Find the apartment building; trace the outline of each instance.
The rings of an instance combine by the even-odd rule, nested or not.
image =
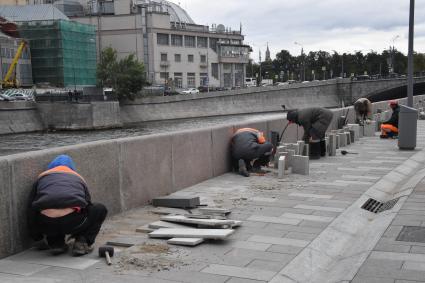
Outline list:
[[[144,62],[147,79],[154,84],[173,86],[177,88],[183,88],[204,86],[229,88],[243,86],[245,81],[245,67],[249,60],[250,47],[243,43],[244,37],[240,29],[234,30],[227,28],[222,24],[208,26],[196,24],[184,9],[172,2],[161,0],[117,0],[89,1],[79,0],[85,12],[85,16],[78,16],[68,15],[72,20],[96,26],[97,52],[99,56],[102,49],[110,46],[118,51],[118,56],[122,58],[130,54],[135,54],[136,58]]]

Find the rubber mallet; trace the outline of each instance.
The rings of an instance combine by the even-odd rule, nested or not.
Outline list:
[[[98,253],[99,251],[99,257],[105,257],[106,259],[107,264],[110,265],[112,264],[111,260],[111,256],[112,258],[114,254],[114,248],[111,246],[104,245],[104,246],[99,247]]]

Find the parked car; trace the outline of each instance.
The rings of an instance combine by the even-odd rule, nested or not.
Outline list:
[[[195,88],[189,88],[187,89],[182,91],[181,93],[184,94],[198,94],[199,92],[199,90]]]
[[[8,95],[2,94],[0,92],[0,101],[12,101],[16,100],[15,98],[7,96]]]
[[[9,97],[14,99],[15,100],[23,100],[27,101],[29,100],[33,100],[33,98],[24,93],[19,92],[15,92],[13,93],[12,93],[8,95]]]

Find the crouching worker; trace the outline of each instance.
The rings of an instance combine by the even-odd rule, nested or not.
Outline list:
[[[354,108],[356,115],[356,121],[359,125],[363,125],[371,120],[372,120],[372,103],[366,98],[359,98],[354,104]]]
[[[273,145],[265,140],[263,133],[255,129],[249,128],[243,128],[236,131],[232,138],[232,143],[231,148],[233,168],[245,177],[249,177],[250,171],[254,173],[264,173],[260,166],[266,166],[270,161],[273,150]]]
[[[107,210],[104,205],[97,203],[92,203],[90,195],[85,180],[75,170],[75,165],[72,159],[66,155],[58,155],[48,166],[48,170],[41,173],[34,185],[31,192],[28,203],[28,223],[30,235],[35,241],[44,240],[53,255],[55,255],[67,252],[68,246],[65,242],[65,235],[69,235],[75,239],[72,249],[72,253],[75,257],[87,254],[93,250],[93,245],[96,237],[107,214]]]
[[[382,123],[381,128],[381,133],[380,137],[383,138],[397,138],[398,136],[398,128],[399,114],[400,108],[397,100],[390,100],[389,105],[392,110],[393,111],[391,116],[390,119]]]
[[[297,110],[292,110],[288,111],[287,116],[288,121],[295,124],[302,126],[304,130],[304,134],[303,139],[310,147],[310,159],[318,159],[322,156],[326,156],[326,149],[325,134],[332,120],[333,115],[332,111],[324,108],[315,107],[313,108],[308,108]]]

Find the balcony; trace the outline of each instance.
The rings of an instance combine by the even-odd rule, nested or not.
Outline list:
[[[160,67],[162,67],[166,68],[170,66],[170,62],[168,61],[160,61]]]

